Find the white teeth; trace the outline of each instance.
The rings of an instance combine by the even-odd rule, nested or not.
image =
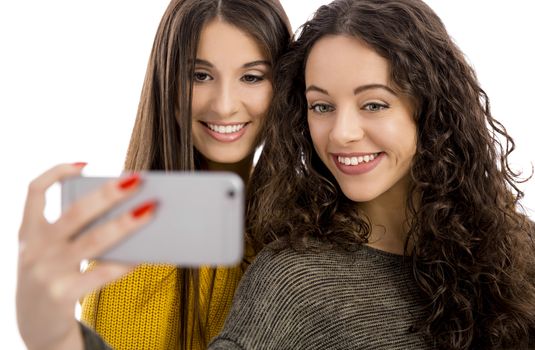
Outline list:
[[[338,162],[345,165],[349,165],[354,166],[363,163],[367,163],[374,160],[379,154],[380,153],[372,153],[374,154],[363,155],[365,156],[351,157],[346,157],[338,156],[337,158]]]
[[[232,125],[227,125],[227,126],[212,124],[206,123],[207,126],[213,131],[218,133],[225,134],[234,133],[242,129],[245,125],[245,123]]]

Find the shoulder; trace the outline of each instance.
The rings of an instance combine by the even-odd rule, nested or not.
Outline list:
[[[235,303],[242,297],[250,301],[252,296],[263,296],[267,294],[278,293],[277,290],[280,286],[285,284],[291,277],[295,275],[295,270],[303,268],[299,263],[300,260],[304,260],[298,253],[290,249],[274,250],[268,246],[262,250],[248,267],[241,281],[235,297]]]
[[[246,271],[244,278],[245,281],[249,280],[266,285],[271,288],[288,281],[288,279],[294,280],[301,280],[308,274],[317,274],[328,273],[334,268],[349,265],[354,261],[354,256],[349,253],[337,250],[327,249],[317,246],[312,246],[308,249],[298,250],[288,247],[282,249],[272,245],[268,245],[259,253],[253,262]]]
[[[284,266],[284,268],[294,268],[298,269],[304,267],[309,268],[320,267],[326,264],[344,264],[354,260],[355,256],[355,251],[349,252],[333,246],[328,246],[322,243],[315,241],[310,241],[305,248],[296,249],[288,246],[282,247],[275,242],[264,247],[258,255],[254,262],[262,268],[276,268],[280,266]]]
[[[232,307],[222,332],[211,344],[210,349],[228,348],[253,349],[263,346],[268,342],[274,346],[270,348],[280,348],[272,344],[285,344],[288,331],[305,322],[308,308],[303,303],[310,299],[310,284],[315,282],[308,272],[315,269],[318,264],[311,253],[293,250],[289,248],[275,250],[268,246],[263,249],[247,269],[234,296]],[[298,335],[293,333],[293,337]]]
[[[234,305],[238,306],[248,303],[249,307],[257,300],[264,302],[270,300],[274,302],[271,311],[284,304],[281,302],[288,299],[297,300],[306,300],[314,297],[312,294],[329,287],[342,282],[355,273],[355,259],[358,258],[355,254],[339,250],[323,249],[325,247],[312,246],[304,250],[298,250],[288,247],[281,249],[268,244],[258,255],[246,271],[234,298]]]

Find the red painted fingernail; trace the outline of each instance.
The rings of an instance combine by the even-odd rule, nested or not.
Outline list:
[[[133,174],[121,180],[118,184],[119,189],[124,190],[131,189],[137,186],[140,182],[140,176],[137,174]]]
[[[86,162],[74,162],[76,163],[72,163],[71,165],[76,167],[81,168],[85,167],[88,163]]]
[[[131,211],[131,215],[136,219],[140,218],[153,212],[157,206],[157,202],[155,201],[149,201],[137,207]]]

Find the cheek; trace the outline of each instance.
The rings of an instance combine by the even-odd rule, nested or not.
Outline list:
[[[411,120],[406,121],[390,122],[385,122],[373,129],[376,133],[371,137],[375,140],[379,140],[380,146],[384,147],[386,151],[389,150],[395,154],[400,158],[412,158],[416,151],[416,140],[417,136],[415,123]]]
[[[310,134],[313,144],[314,148],[322,160],[324,157],[323,152],[326,148],[326,145],[328,141],[328,137],[329,131],[326,123],[321,123],[320,121],[312,119],[313,118],[308,118],[308,123]]]
[[[311,121],[310,117],[307,117],[307,123],[309,131],[314,147],[316,147],[317,140],[316,131],[316,125]]]
[[[201,114],[206,107],[207,104],[209,99],[209,93],[206,88],[207,87],[195,87],[194,85],[192,92],[192,116],[194,117],[197,115]]]
[[[407,141],[408,142],[400,143],[397,146],[396,163],[400,166],[404,168],[409,168],[412,163],[412,161],[416,152],[416,148],[414,144],[409,142]]]
[[[410,122],[405,125],[399,129],[398,140],[402,140],[402,144],[400,148],[402,154],[405,158],[412,159],[416,152],[417,144],[417,137],[416,124]]]
[[[267,85],[257,88],[259,89],[248,89],[243,95],[243,100],[248,112],[249,116],[259,119],[263,119],[267,112],[271,102],[272,98],[272,89],[271,84],[265,84]]]

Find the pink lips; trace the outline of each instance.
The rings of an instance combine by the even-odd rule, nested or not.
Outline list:
[[[206,124],[202,123],[203,126],[205,131],[212,137],[216,140],[222,142],[233,142],[237,140],[242,137],[245,133],[249,123],[246,123],[243,128],[235,132],[231,133],[224,133],[226,134],[216,132],[210,129]],[[228,124],[231,125],[233,124]]]
[[[360,175],[369,172],[375,168],[379,164],[385,154],[382,151],[375,159],[366,163],[361,163],[357,165],[349,165],[341,164],[338,160],[338,156],[349,157],[356,155],[351,155],[331,154],[333,161],[339,170],[345,174],[350,175]]]

